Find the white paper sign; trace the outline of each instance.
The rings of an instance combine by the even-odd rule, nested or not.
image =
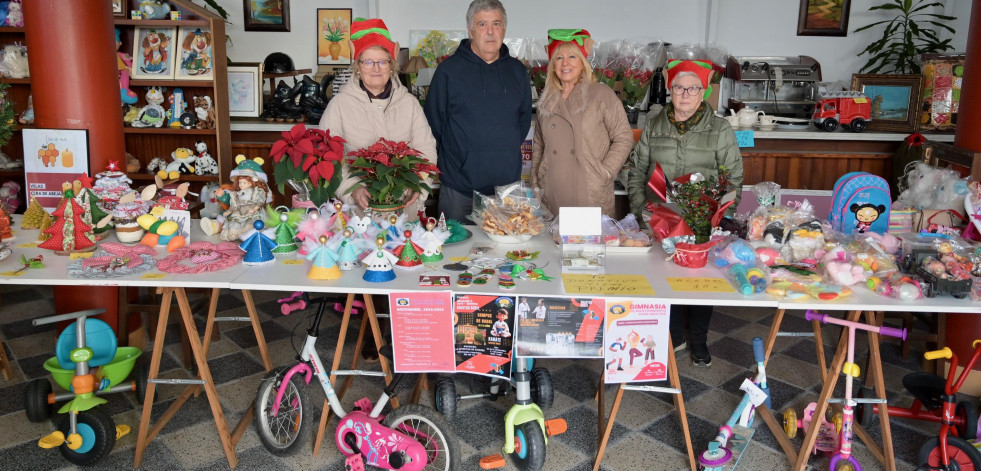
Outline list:
[[[766,393],[761,390],[757,385],[747,378],[743,382],[740,386],[740,390],[742,390],[749,394],[750,400],[753,403],[754,407],[758,407],[759,405],[764,403],[767,397]]]
[[[602,234],[602,210],[598,207],[559,207],[560,236],[596,236]]]

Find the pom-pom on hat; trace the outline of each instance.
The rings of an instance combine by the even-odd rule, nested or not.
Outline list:
[[[667,70],[668,78],[667,83],[670,88],[675,79],[680,72],[690,72],[695,74],[702,83],[703,88],[705,89],[703,99],[708,97],[711,94],[712,88],[710,81],[713,65],[711,61],[691,60],[672,60],[667,65]]]
[[[396,48],[396,43],[392,41],[389,31],[383,20],[379,19],[374,19],[356,18],[351,25],[351,32],[350,36],[353,46],[353,57],[356,58],[365,50],[373,46],[378,46],[388,51],[393,60],[397,59]]]
[[[558,46],[564,43],[569,42],[579,48],[584,57],[588,57],[592,42],[590,33],[584,29],[551,29],[547,31],[548,42],[546,49],[550,60]]]
[[[244,176],[261,179],[264,182],[268,183],[267,174],[263,171],[261,166],[264,162],[263,158],[257,157],[251,160],[240,154],[236,157],[235,161],[238,166],[230,172],[230,176],[233,178],[240,176]]]

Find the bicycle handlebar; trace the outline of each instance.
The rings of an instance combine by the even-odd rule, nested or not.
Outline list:
[[[837,318],[811,310],[808,310],[805,315],[806,319],[812,321],[816,320],[825,323],[838,325],[846,327],[860,329],[869,331],[883,335],[895,337],[905,340],[907,335],[907,330],[904,328],[896,328],[885,326],[876,326]]]
[[[97,308],[93,309],[89,309],[65,314],[46,317],[32,320],[32,325],[37,326],[54,323],[66,320],[73,320],[82,317],[87,317],[102,314],[106,312],[106,308]]]

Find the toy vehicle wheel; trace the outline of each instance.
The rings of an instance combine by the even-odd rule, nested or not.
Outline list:
[[[957,403],[955,416],[963,419],[962,426],[957,428],[958,436],[966,440],[971,440],[976,439],[979,415],[977,406],[973,403],[968,401],[962,401]]]
[[[135,390],[134,390],[138,403],[142,406],[145,402],[147,389],[149,378],[149,366],[142,355],[137,361],[134,370],[133,378],[135,385]],[[155,402],[156,397],[152,398]],[[156,396],[156,392],[155,390],[154,396]]]
[[[457,398],[455,384],[454,380],[450,377],[442,377],[437,379],[435,391],[434,404],[436,410],[449,420],[451,420],[455,417],[457,406]]]
[[[305,410],[309,404],[306,397],[302,375],[297,374],[291,377],[282,397],[276,417],[272,415],[272,408],[276,400],[276,395],[288,368],[280,367],[266,374],[260,383],[254,405],[254,424],[261,442],[270,453],[279,456],[289,456],[304,447],[296,446],[303,443],[309,429],[308,423],[313,416],[313,412]]]
[[[458,440],[452,428],[446,420],[430,408],[419,404],[405,404],[394,410],[385,418],[384,425],[408,435],[420,443],[427,451],[425,470],[432,470],[450,471],[462,468]]]
[[[48,403],[48,397],[52,391],[52,387],[50,383],[47,379],[35,379],[28,383],[25,393],[25,409],[28,419],[32,422],[42,422],[51,418],[54,411],[54,405]]]
[[[788,437],[792,439],[796,436],[798,428],[797,423],[797,418],[796,413],[794,409],[786,409],[783,415],[783,421],[784,431]]]
[[[872,404],[860,403],[855,406],[855,419],[861,426],[868,426],[872,421],[874,413],[874,407]],[[859,398],[868,398],[874,396],[873,389],[864,386],[859,388],[858,395]]]
[[[853,132],[859,133],[864,132],[867,128],[867,123],[864,119],[860,118],[855,118],[851,121],[850,128]]]
[[[832,471],[854,471],[857,469],[861,469],[860,465],[855,457],[850,455],[848,459],[843,459],[840,454],[835,454],[829,462],[829,469]]]
[[[80,446],[74,450],[68,446],[67,441],[58,448],[66,460],[78,466],[86,466],[94,464],[109,454],[116,444],[116,431],[113,419],[105,412],[97,408],[78,412],[76,429],[81,441]],[[70,417],[66,413],[61,420],[58,428],[69,440]]]
[[[514,434],[514,452],[509,454],[509,456],[517,469],[521,471],[538,471],[543,467],[545,459],[546,449],[544,434],[537,420],[531,420],[515,427]]]
[[[543,411],[548,409],[552,406],[554,398],[554,392],[552,380],[549,371],[544,368],[534,368],[531,373],[531,393],[532,399]]]
[[[832,416],[831,422],[834,426],[836,434],[840,434],[843,424],[843,413],[837,413]]]
[[[824,130],[828,132],[832,132],[838,129],[839,123],[837,119],[833,118],[827,118],[823,123]]]
[[[946,451],[951,465],[958,464],[957,469],[979,469],[981,466],[981,453],[972,445],[960,437],[948,436],[947,439]],[[941,458],[941,451],[938,437],[933,437],[926,442],[921,448],[918,455],[918,460],[921,464],[920,468],[933,469],[942,469]],[[952,465],[950,469],[955,469]]]

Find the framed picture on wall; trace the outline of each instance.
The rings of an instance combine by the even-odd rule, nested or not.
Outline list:
[[[228,84],[229,98],[228,105],[230,117],[258,117],[261,111],[261,103],[262,63],[235,63],[228,66]]]
[[[135,28],[134,37],[132,75],[133,79],[173,79],[174,75],[176,28],[139,27]]]
[[[290,32],[290,24],[289,0],[243,0],[244,22],[244,31],[269,31]]]
[[[317,65],[346,65],[352,63],[351,48],[349,38],[352,19],[352,12],[351,8],[327,9],[317,9]]]
[[[847,31],[851,0],[800,0],[800,4],[797,36],[847,36]]]
[[[922,75],[864,74],[854,74],[852,78],[851,90],[863,92],[871,102],[871,118],[868,128],[872,130],[887,131],[912,132],[916,130],[919,114],[918,108],[922,84]]]
[[[123,0],[111,0],[112,10],[114,16],[121,17],[125,15],[125,12],[123,8]]]
[[[178,35],[179,58],[176,67],[176,79],[193,80],[211,80],[214,74],[213,53],[213,36],[208,27],[180,27]]]

